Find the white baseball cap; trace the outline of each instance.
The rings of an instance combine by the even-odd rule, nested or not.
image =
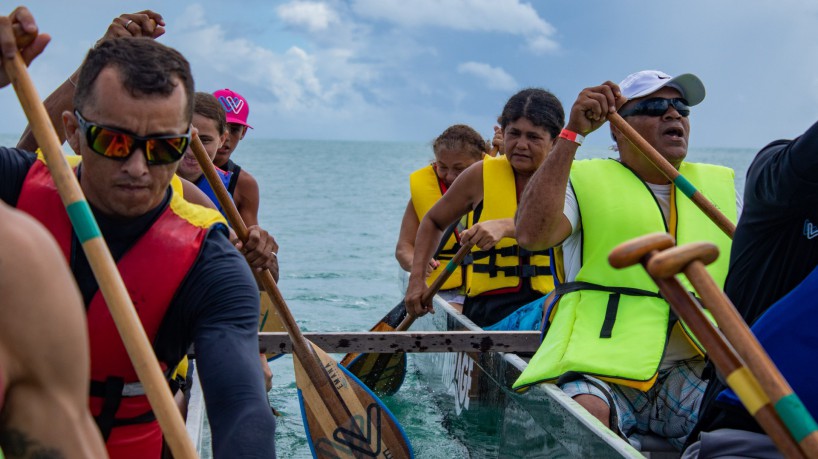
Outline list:
[[[702,82],[696,75],[688,73],[673,77],[663,72],[656,70],[644,70],[632,74],[626,77],[619,85],[623,96],[629,99],[640,98],[651,94],[666,86],[679,90],[683,98],[687,101],[689,106],[695,106],[704,100],[705,96],[705,88]]]

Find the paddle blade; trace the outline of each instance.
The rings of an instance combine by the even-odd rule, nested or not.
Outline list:
[[[351,373],[356,376],[359,380],[378,395],[391,395],[398,391],[402,384],[405,378],[407,370],[407,358],[406,353],[383,354],[360,354],[345,368]]]
[[[386,331],[395,331],[395,330],[407,314],[404,301],[402,301],[391,310],[376,324],[369,331],[377,332]],[[351,363],[361,354],[355,353],[351,353],[346,355],[340,362],[342,366],[349,368]],[[353,374],[360,378],[360,374],[354,371]]]
[[[260,291],[260,306],[259,329],[260,332],[287,332],[280,317],[276,311],[268,294],[264,291]],[[283,355],[284,354],[269,352],[264,354],[269,362],[271,361]]]
[[[298,358],[294,355],[294,364],[297,388],[308,439],[313,456],[319,458],[343,458],[350,457],[373,458],[414,458],[413,451],[404,431],[392,414],[380,400],[355,377],[316,346],[312,346],[315,353],[329,377],[333,391],[348,416],[343,422],[337,422],[332,417],[328,401],[321,398]]]

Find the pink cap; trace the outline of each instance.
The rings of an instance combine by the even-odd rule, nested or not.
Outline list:
[[[249,105],[244,97],[237,93],[229,89],[221,89],[213,93],[213,96],[217,98],[223,107],[226,113],[226,119],[227,123],[233,123],[243,125],[252,128],[247,122],[249,111]]]

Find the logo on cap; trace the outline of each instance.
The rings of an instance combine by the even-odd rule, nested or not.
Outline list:
[[[242,109],[244,105],[244,100],[230,96],[220,96],[218,99],[222,105],[226,112],[234,113],[239,114]]]

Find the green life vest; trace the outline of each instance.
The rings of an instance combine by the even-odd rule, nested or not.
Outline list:
[[[669,217],[666,223],[658,203],[647,185],[631,170],[615,160],[574,161],[570,179],[576,195],[582,221],[582,244],[581,267],[574,282],[558,285],[559,301],[549,309],[544,339],[538,351],[513,386],[518,389],[540,382],[555,380],[567,372],[579,372],[646,391],[654,384],[671,328],[669,304],[659,296],[656,285],[639,265],[620,270],[610,266],[607,258],[612,249],[623,242],[652,232],[670,232],[680,245],[700,241],[714,242],[720,249],[719,259],[706,268],[719,286],[723,286],[729,261],[731,240],[688,199],[672,186],[670,196]],[[734,171],[725,167],[684,162],[679,171],[719,208],[731,221],[736,222]],[[691,291],[689,282],[681,276],[683,284]],[[697,344],[690,334],[691,344]]]

